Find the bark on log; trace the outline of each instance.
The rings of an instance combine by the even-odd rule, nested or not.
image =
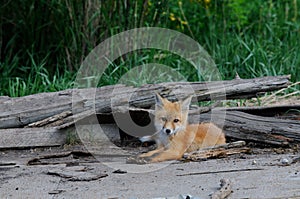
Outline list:
[[[154,91],[160,92],[163,96],[167,96],[169,99],[182,98],[193,93],[195,98],[199,101],[215,99],[233,99],[255,97],[258,93],[276,90],[287,87],[289,84],[290,75],[285,76],[266,77],[251,79],[239,79],[227,81],[207,82],[180,82],[166,83],[151,85],[145,85],[139,88],[121,85],[107,86],[95,89],[94,88],[69,90],[58,92],[48,93],[44,93],[17,98],[0,97],[0,129],[21,127],[56,116],[61,116],[62,113],[71,111],[73,115],[65,114],[65,117],[70,119],[79,117],[75,115],[81,114],[82,117],[85,117],[84,112],[88,115],[95,110],[98,113],[108,113],[112,111],[112,107],[124,106],[129,104],[134,107],[148,108],[154,104]],[[72,102],[74,106],[72,107]]]
[[[257,116],[237,111],[227,111],[224,126],[224,130],[227,137],[236,139],[237,140],[243,140],[258,143],[268,144],[280,146],[284,146],[288,144],[300,143],[300,121],[294,120],[285,120],[268,117]],[[11,129],[0,129],[0,133],[1,137],[0,142],[0,149],[9,148],[17,148],[43,146],[59,146],[65,143],[66,139],[66,131],[70,131],[72,129],[44,128],[15,128]],[[199,115],[194,115],[193,109],[190,118],[190,123],[196,123],[210,121],[213,117],[213,122],[218,125],[222,125],[222,118],[220,115],[224,114],[224,109],[214,111],[212,118],[211,113],[206,113]],[[135,111],[141,111],[138,109],[132,109]],[[150,110],[143,109],[143,111],[148,111]]]
[[[196,123],[213,120],[212,122],[216,123],[217,125],[224,126],[223,128],[227,137],[233,138],[235,139],[267,144],[284,146],[289,144],[298,143],[300,142],[300,121],[297,120],[279,119],[271,117],[265,117],[253,115],[238,111],[227,111],[225,121],[224,118],[224,110],[215,110],[213,114],[209,113],[205,113],[200,115],[193,115],[189,118],[192,123]]]

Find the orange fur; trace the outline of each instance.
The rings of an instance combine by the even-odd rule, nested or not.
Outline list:
[[[179,102],[171,102],[157,94],[156,95],[155,120],[155,125],[159,133],[152,138],[158,143],[157,149],[144,154],[139,155],[138,158],[147,158],[147,162],[158,162],[170,160],[174,160],[181,159],[184,153],[197,150],[204,147],[212,146],[226,143],[225,136],[222,130],[212,123],[188,124],[188,113],[191,97]],[[167,140],[167,143],[160,140],[164,138],[165,136]]]

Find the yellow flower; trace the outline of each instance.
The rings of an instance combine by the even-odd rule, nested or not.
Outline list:
[[[169,17],[171,21],[175,21],[176,19],[173,13],[172,14],[171,12]]]
[[[189,23],[186,21],[181,21],[183,20],[179,21],[182,23],[180,24],[186,25]]]

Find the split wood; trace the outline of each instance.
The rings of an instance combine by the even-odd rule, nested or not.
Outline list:
[[[284,76],[277,76],[263,77],[251,79],[239,79],[223,81],[203,82],[176,82],[147,85],[136,88],[129,86],[121,85],[105,86],[100,88],[78,89],[68,90],[57,92],[43,93],[16,98],[5,97],[0,97],[1,106],[0,107],[0,129],[22,127],[29,125],[33,127],[33,123],[46,119],[51,123],[59,121],[63,121],[62,117],[68,120],[63,123],[70,123],[70,119],[87,117],[92,113],[112,113],[116,107],[129,105],[133,107],[144,108],[149,108],[155,103],[154,96],[155,90],[172,101],[177,98],[181,99],[192,94],[197,101],[202,101],[224,99],[235,99],[255,97],[259,93],[276,90],[287,87],[290,83],[290,75]],[[38,125],[47,125],[41,121]],[[57,124],[62,125],[62,123]]]
[[[212,147],[201,149],[200,150],[189,153],[184,154],[183,158],[187,160],[196,161],[197,161],[210,158],[227,157],[229,155],[237,154],[242,153],[246,153],[250,152],[250,148],[246,147],[242,147],[246,144],[244,141],[238,141],[236,142],[228,143],[223,145],[219,145]]]

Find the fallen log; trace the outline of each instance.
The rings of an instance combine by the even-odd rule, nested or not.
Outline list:
[[[37,147],[41,147],[60,146],[66,143],[67,131],[71,129],[63,129],[59,130],[54,128],[13,128],[11,129],[0,129],[0,137],[1,135],[0,144],[0,149],[17,148]]]
[[[213,110],[213,114],[210,112],[200,114],[191,109],[190,122],[193,123],[206,122],[211,121],[221,126],[224,125],[223,128],[227,137],[236,140],[244,140],[248,142],[252,142],[280,146],[284,146],[295,143],[300,143],[300,121],[296,120],[281,119],[270,117],[264,117],[250,114],[239,111],[229,109],[229,111],[223,108],[218,108]],[[0,133],[1,137],[0,142],[0,149],[11,148],[36,147],[39,146],[60,146],[66,142],[67,133],[73,129],[71,128],[62,128],[60,126],[57,128],[52,127],[46,128],[41,127],[37,128],[22,128],[0,129]],[[145,109],[131,108],[131,115],[135,116],[137,111],[140,118],[141,111],[149,115],[153,114],[153,111],[149,109]],[[226,110],[226,116],[224,121],[222,116]],[[73,121],[69,121],[69,124],[73,124]],[[110,115],[105,115],[112,119]],[[63,127],[69,126],[67,123]]]
[[[249,114],[239,111],[229,111],[223,112],[226,110],[215,110],[213,114],[209,113],[205,113],[200,115],[192,115],[190,118],[191,123],[195,123],[212,121],[218,125],[223,126],[223,128],[227,137],[232,138],[239,140],[251,141],[257,143],[261,143],[280,146],[287,146],[287,145],[300,142],[300,121],[297,120],[281,119],[270,117],[265,117],[254,115]],[[226,117],[224,118],[224,114]]]
[[[76,89],[50,93],[42,93],[18,98],[0,97],[0,129],[9,128],[23,127],[33,123],[57,116],[62,120],[62,115],[66,118],[75,117],[79,113],[83,118],[92,112],[101,113],[111,113],[113,108],[128,105],[140,108],[150,108],[154,103],[154,91],[160,92],[163,96],[168,97],[171,101],[177,98],[183,98],[191,94],[199,101],[223,99],[234,99],[255,97],[259,93],[276,90],[287,87],[290,83],[290,76],[265,77],[250,79],[238,79],[225,81],[205,82],[177,82],[147,85],[138,88],[122,85],[107,86],[99,88]],[[49,122],[42,125],[47,125],[52,119],[48,119]],[[61,114],[68,113],[71,111],[72,114]],[[86,113],[86,115],[81,114]]]

